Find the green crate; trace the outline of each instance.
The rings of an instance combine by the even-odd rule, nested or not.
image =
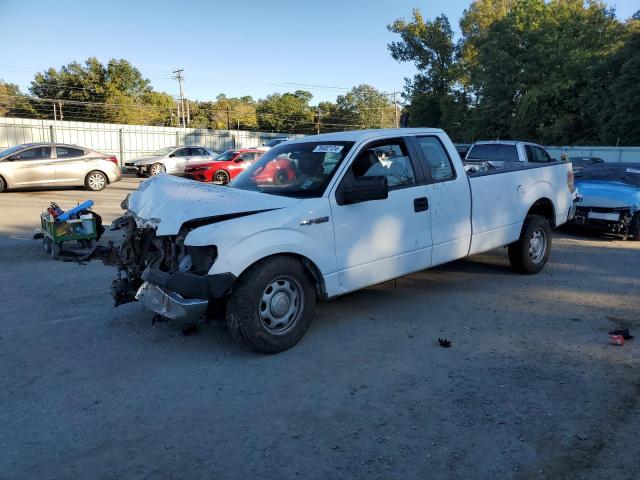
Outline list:
[[[57,222],[51,219],[51,216],[46,212],[41,213],[41,221],[42,233],[56,243],[60,243],[68,241],[91,240],[97,239],[97,231],[95,219],[94,217],[91,221],[93,224],[93,233],[79,233],[75,231],[75,225],[82,225],[82,220],[70,220]]]

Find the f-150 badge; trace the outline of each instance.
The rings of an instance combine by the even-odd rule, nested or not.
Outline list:
[[[329,221],[329,216],[323,216],[325,217],[320,217],[312,219],[303,219],[300,221],[300,225],[303,226],[318,224],[324,223]]]

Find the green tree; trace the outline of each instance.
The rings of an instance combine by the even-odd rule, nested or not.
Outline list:
[[[37,117],[36,109],[27,96],[22,93],[17,85],[5,82],[0,79],[0,117]]]
[[[280,94],[277,93],[269,95],[264,99],[258,101],[256,107],[256,112],[258,127],[262,130],[281,132],[305,132],[312,131],[314,124],[314,112],[309,103],[313,97],[309,91],[299,90],[295,92]]]
[[[337,124],[343,124],[347,129],[360,128],[364,129],[373,128],[389,128],[395,126],[395,109],[387,94],[379,91],[370,85],[363,84],[353,88],[344,95],[338,95],[336,102],[336,108],[334,112],[334,122]]]
[[[386,28],[392,32],[400,35],[400,41],[390,43],[388,47],[393,58],[401,62],[413,62],[419,73],[412,79],[405,79],[404,97],[409,101],[408,110],[412,126],[424,126],[443,127],[450,131],[462,129],[460,112],[464,112],[468,102],[464,86],[459,82],[460,76],[456,61],[457,49],[453,39],[453,33],[448,18],[444,15],[437,16],[433,21],[425,20],[418,9],[414,9],[412,20],[397,19]]]

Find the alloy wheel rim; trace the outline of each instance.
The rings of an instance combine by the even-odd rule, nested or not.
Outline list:
[[[287,276],[282,276],[270,282],[263,292],[258,307],[258,311],[263,327],[270,333],[276,335],[283,335],[292,330],[299,320],[304,308],[304,297],[302,293],[302,288],[296,280]]]
[[[151,173],[152,175],[156,175],[160,173],[162,173],[163,169],[161,165],[153,165],[151,169]]]
[[[228,181],[228,175],[224,172],[217,172],[215,176],[216,177],[216,181],[224,183]]]
[[[539,263],[544,256],[546,252],[547,244],[546,234],[543,229],[539,228],[533,232],[530,240],[529,251],[529,255],[533,263]]]
[[[95,173],[89,177],[89,184],[93,191],[94,190],[101,190],[105,185],[105,180],[104,178],[101,174]]]

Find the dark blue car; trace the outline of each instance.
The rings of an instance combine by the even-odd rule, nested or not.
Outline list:
[[[622,235],[640,241],[640,163],[604,163],[588,166],[575,173],[575,184],[580,200],[573,220],[574,224],[583,225]]]

